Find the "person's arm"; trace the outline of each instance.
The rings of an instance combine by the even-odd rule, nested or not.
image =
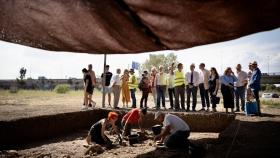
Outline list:
[[[85,89],[88,87],[89,79],[87,77],[85,84]]]
[[[96,76],[94,70],[93,72],[93,85],[96,85],[97,80],[96,82]]]
[[[221,76],[220,79],[221,84],[227,85],[229,84],[225,81],[225,77],[223,76]]]
[[[88,134],[87,138],[86,136],[86,141],[88,145],[89,145],[93,144],[91,142],[91,135]]]
[[[113,81],[112,86],[115,86],[116,82],[116,76],[113,76],[112,81],[112,83]]]
[[[123,129],[123,133],[122,136],[124,136],[126,130],[128,125],[129,120],[131,119],[132,113],[127,117],[127,120],[126,118],[125,122]]]
[[[215,80],[216,84],[215,91],[214,90],[214,95],[217,95],[219,87],[219,79],[217,79]]]
[[[115,124],[114,122],[112,125],[113,130],[116,134],[120,134],[120,130],[118,128]]]
[[[105,140],[106,143],[108,141],[105,134],[106,123],[107,123],[105,120],[102,124],[101,133],[102,138]]]
[[[140,117],[138,121],[138,125],[140,130],[141,130],[142,134],[143,133],[146,131],[142,128],[142,124],[143,122],[142,117]]]
[[[188,73],[186,73],[185,76],[185,83],[188,84]]]
[[[170,134],[171,126],[172,125],[168,125],[167,127],[166,125],[164,129],[159,135],[155,136],[154,140],[162,139],[161,140],[162,143],[163,141],[164,140],[166,136]]]
[[[244,77],[242,82],[244,87],[245,86],[246,87],[248,83],[248,79],[247,81],[248,76],[246,72],[244,72]]]

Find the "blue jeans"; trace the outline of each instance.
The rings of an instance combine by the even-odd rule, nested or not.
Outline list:
[[[236,106],[236,110],[239,110],[240,109],[239,102],[239,97],[241,101],[241,110],[244,111],[245,103],[245,88],[246,90],[245,86],[240,86],[242,87],[237,87],[235,91],[235,96]]]
[[[132,100],[132,107],[135,108],[136,108],[136,98],[135,93],[136,89],[130,89],[131,96]]]
[[[165,98],[166,86],[157,85],[156,89],[157,91],[157,108],[160,108],[160,102],[162,99],[162,107],[165,107]]]

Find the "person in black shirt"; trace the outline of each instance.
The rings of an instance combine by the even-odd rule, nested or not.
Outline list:
[[[110,86],[111,80],[111,79],[113,75],[110,71],[109,73],[109,65],[106,65],[105,70],[105,75],[106,73],[105,78],[105,83],[103,91],[106,93],[104,94],[108,94],[108,103],[111,108],[111,94],[112,90]],[[103,75],[104,77],[104,75],[103,72],[101,76],[103,81],[104,81]]]
[[[211,73],[209,80],[209,91],[211,99],[212,107],[212,111],[214,112],[218,111],[216,109],[216,104],[220,103],[219,102],[219,97],[218,99],[217,94],[219,87],[219,76],[217,72],[216,68],[212,67],[210,71]]]
[[[98,144],[102,146],[106,146],[107,147],[112,145],[112,142],[105,133],[105,130],[109,128],[109,127],[113,127],[112,128],[115,133],[120,135],[120,132],[116,125],[116,121],[118,120],[118,114],[115,112],[109,112],[107,118],[104,118],[93,124],[88,133],[88,136],[86,137],[86,141],[89,145],[94,144]]]
[[[92,98],[93,90],[92,80],[90,74],[89,74],[87,69],[85,68],[83,69],[82,70],[82,71],[84,75],[84,101],[86,108],[91,107],[91,102]]]

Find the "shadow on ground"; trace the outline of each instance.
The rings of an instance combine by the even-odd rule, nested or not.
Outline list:
[[[262,158],[266,157],[273,158],[279,157],[280,153],[280,122],[272,121],[263,121],[255,122],[235,120],[226,130],[220,134],[219,140],[220,143],[212,146],[208,149],[206,154],[206,158],[234,158],[247,157]]]

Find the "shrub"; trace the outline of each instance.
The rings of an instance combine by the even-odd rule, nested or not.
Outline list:
[[[9,90],[10,93],[17,93],[18,92],[18,88],[15,86],[11,86]]]
[[[55,90],[56,94],[57,93],[63,94],[68,92],[69,90],[70,92],[70,85],[66,84],[60,84],[56,86],[54,90]]]

